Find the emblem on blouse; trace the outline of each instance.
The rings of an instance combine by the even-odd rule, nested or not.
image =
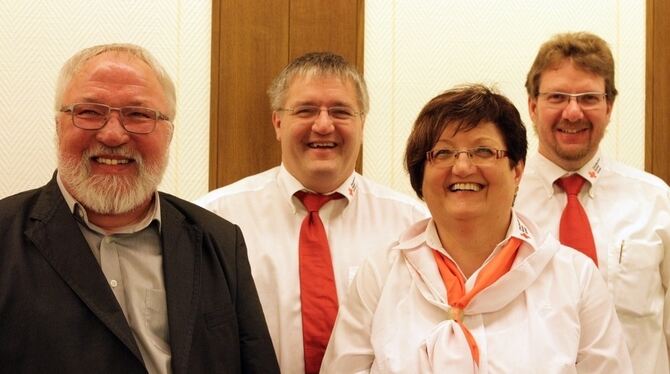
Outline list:
[[[350,185],[348,188],[348,193],[350,197],[353,197],[357,190],[357,182],[355,176],[353,177]]]

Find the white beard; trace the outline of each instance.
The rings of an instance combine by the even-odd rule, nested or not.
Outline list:
[[[152,165],[146,164],[139,153],[126,146],[112,148],[100,145],[96,145],[88,149],[79,157],[75,157],[58,152],[58,172],[64,182],[75,199],[87,208],[99,214],[119,214],[126,213],[146,202],[157,189],[158,185],[161,181],[167,166],[168,149],[156,163]],[[91,175],[90,165],[92,161],[91,156],[96,154],[117,155],[133,159],[137,166],[138,175],[134,176],[104,175]]]

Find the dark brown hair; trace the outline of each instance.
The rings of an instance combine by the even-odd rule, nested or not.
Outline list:
[[[516,166],[520,160],[525,162],[527,150],[526,129],[516,108],[509,99],[485,86],[478,84],[460,86],[448,90],[432,99],[423,107],[416,120],[408,140],[405,155],[405,166],[409,174],[412,187],[419,198],[423,198],[422,187],[427,152],[433,148],[448,125],[455,124],[454,134],[463,131],[468,131],[486,122],[492,122],[500,131],[507,148],[510,167]]]

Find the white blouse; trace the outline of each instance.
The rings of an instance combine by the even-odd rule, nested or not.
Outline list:
[[[462,342],[459,329],[449,319],[449,306],[446,301],[446,290],[431,252],[433,247],[447,256],[440,243],[432,219],[424,220],[410,227],[392,248],[376,252],[363,263],[341,308],[321,369],[321,373],[450,373],[628,373],[632,370],[622,331],[604,282],[591,260],[573,249],[562,246],[551,236],[539,235],[537,229],[524,218],[515,213],[506,239],[497,246],[485,263],[498,253],[503,244],[513,235],[523,241],[511,270],[493,284],[476,295],[465,309],[463,321],[476,340],[480,356],[479,366],[473,366],[469,346]],[[480,267],[466,282],[466,291],[473,288]]]

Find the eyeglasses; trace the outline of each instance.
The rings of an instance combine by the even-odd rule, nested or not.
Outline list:
[[[362,114],[362,112],[358,112],[347,106],[334,106],[325,108],[312,105],[302,105],[291,108],[279,108],[278,111],[286,111],[299,118],[309,120],[316,120],[321,112],[325,110],[333,121],[351,121],[354,117]]]
[[[60,112],[70,112],[74,126],[87,130],[98,130],[105,126],[109,119],[111,111],[118,111],[120,115],[120,120],[121,124],[126,131],[137,134],[147,134],[154,131],[157,121],[160,120],[170,121],[167,116],[156,110],[144,107],[128,106],[118,108],[96,103],[77,103],[61,107]]]
[[[573,94],[561,92],[541,92],[538,96],[544,99],[548,107],[556,109],[564,109],[573,97],[582,110],[592,110],[598,108],[604,101],[607,94],[600,92],[586,92]]]
[[[432,150],[427,152],[426,156],[431,165],[442,168],[446,167],[450,167],[454,165],[460,154],[464,153],[468,155],[468,159],[475,165],[480,166],[485,166],[493,164],[495,160],[508,156],[508,151],[496,149],[488,147],[476,147],[465,150],[454,150],[445,148]]]

